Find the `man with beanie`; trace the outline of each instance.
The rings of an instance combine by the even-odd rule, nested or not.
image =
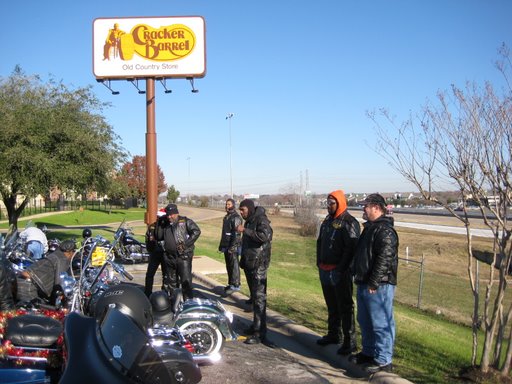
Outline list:
[[[237,231],[242,234],[242,247],[240,265],[244,270],[251,294],[253,310],[253,324],[244,332],[249,336],[244,343],[248,344],[256,344],[261,342],[271,347],[274,345],[266,339],[267,328],[266,321],[266,310],[267,270],[269,266],[271,257],[271,244],[273,233],[270,223],[263,207],[255,207],[254,201],[250,199],[244,199],[240,204],[239,208],[241,216],[245,221],[244,225],[240,224],[237,228]]]
[[[184,300],[193,298],[192,281],[192,262],[195,244],[201,233],[200,229],[194,221],[184,216],[180,216],[176,204],[170,203],[165,208],[165,215],[159,218],[155,230],[155,236],[157,241],[163,242],[163,246],[165,255],[166,272],[168,276],[171,289],[175,289],[181,284]],[[173,293],[169,291],[169,296]]]
[[[228,284],[224,290],[225,294],[227,295],[240,290],[240,279],[239,256],[241,241],[241,234],[236,230],[238,226],[242,224],[242,218],[237,212],[235,206],[235,201],[230,198],[226,200],[225,206],[226,214],[223,220],[223,224],[220,243],[219,246],[219,251],[224,253],[228,278]]]
[[[362,352],[352,355],[348,360],[354,363],[362,365],[367,372],[371,374],[381,371],[392,372],[392,361],[395,336],[395,323],[393,315],[393,304],[395,289],[397,282],[398,253],[399,239],[394,227],[394,221],[392,217],[386,216],[386,204],[384,198],[379,194],[370,194],[362,203],[364,207],[363,219],[367,220],[363,225],[363,231],[357,245],[353,263],[353,270],[354,280],[357,287],[357,317],[362,337]]]
[[[355,249],[360,233],[360,226],[357,220],[348,212],[345,196],[343,190],[337,190],[330,193],[327,198],[327,210],[328,214],[321,225],[317,242],[317,265],[322,289],[328,312],[328,333],[317,341],[317,345],[340,344],[340,326],[343,339],[342,345],[338,350],[338,354],[347,355],[356,351],[355,326],[352,276],[350,267],[353,259]]]

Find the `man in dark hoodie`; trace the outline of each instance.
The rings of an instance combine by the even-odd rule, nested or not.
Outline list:
[[[354,280],[357,286],[357,318],[360,326],[362,338],[362,351],[349,357],[349,361],[362,365],[367,372],[371,374],[380,371],[392,372],[392,360],[395,337],[395,323],[393,315],[393,304],[395,288],[397,283],[398,250],[399,242],[398,236],[394,228],[394,221],[392,217],[386,216],[386,204],[384,198],[379,194],[371,194],[363,201],[364,207],[363,219],[368,220],[363,224],[364,228],[356,248],[353,265]]]
[[[251,344],[256,344],[261,342],[271,347],[274,345],[266,339],[267,328],[266,323],[266,302],[267,280],[267,270],[269,266],[271,257],[271,244],[273,233],[270,223],[263,207],[255,207],[254,201],[249,199],[244,199],[240,204],[239,208],[241,216],[245,221],[244,225],[240,224],[237,228],[238,232],[243,234],[242,239],[242,246],[240,266],[244,269],[251,294],[253,309],[253,323],[251,327],[244,332],[249,336],[244,343]]]
[[[355,327],[352,276],[350,267],[353,260],[354,252],[360,233],[360,226],[357,220],[348,212],[345,196],[343,190],[337,190],[330,193],[327,198],[327,208],[328,214],[321,225],[317,242],[317,263],[322,289],[328,312],[328,334],[317,340],[317,344],[322,346],[340,343],[340,326],[343,336],[343,343],[338,350],[338,354],[347,355],[356,351]]]
[[[225,206],[226,214],[223,219],[223,223],[220,243],[219,246],[219,251],[224,253],[228,278],[228,284],[224,290],[225,294],[227,295],[240,290],[240,279],[239,256],[241,241],[241,236],[239,232],[237,232],[237,227],[242,224],[242,219],[236,210],[235,203],[233,199],[230,198],[226,200]]]

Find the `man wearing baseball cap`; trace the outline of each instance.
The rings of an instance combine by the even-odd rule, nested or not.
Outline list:
[[[398,253],[399,239],[394,227],[394,221],[392,217],[386,216],[386,201],[380,194],[375,193],[369,195],[360,203],[363,204],[363,219],[367,220],[363,225],[363,230],[356,247],[353,265],[354,281],[357,287],[357,319],[360,326],[362,338],[362,351],[349,357],[350,362],[361,365],[370,374],[380,371],[392,372],[392,361],[395,336],[395,323],[393,315],[393,302],[397,279]]]

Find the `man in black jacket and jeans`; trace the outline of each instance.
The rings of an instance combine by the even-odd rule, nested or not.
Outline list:
[[[363,201],[364,207],[363,219],[368,220],[363,224],[364,228],[357,245],[353,265],[354,280],[357,286],[357,318],[360,326],[362,338],[362,351],[350,357],[348,361],[363,365],[366,371],[371,374],[380,371],[391,372],[395,333],[395,323],[393,313],[393,304],[395,289],[397,282],[398,252],[399,240],[395,230],[393,218],[386,216],[386,206],[384,198],[379,194],[371,194]]]
[[[176,204],[168,204],[165,209],[166,215],[158,219],[155,233],[157,241],[163,242],[163,247],[165,254],[164,258],[166,266],[166,272],[169,279],[170,287],[174,289],[181,285],[183,292],[184,300],[193,298],[192,281],[192,262],[196,239],[200,237],[201,232],[197,224],[192,220],[184,216],[180,216]]]
[[[256,344],[261,342],[273,348],[273,344],[266,339],[267,328],[266,321],[266,312],[267,270],[269,266],[271,257],[271,244],[273,233],[270,223],[263,207],[255,207],[254,201],[249,199],[244,199],[240,204],[239,209],[242,217],[245,221],[244,225],[238,225],[237,231],[243,234],[242,239],[242,252],[240,266],[244,269],[253,301],[253,324],[245,333],[249,335],[245,342],[247,344]]]
[[[237,227],[242,224],[242,217],[237,213],[234,199],[228,198],[225,205],[226,214],[223,220],[223,224],[220,243],[219,246],[219,251],[224,253],[228,278],[228,284],[224,290],[225,294],[227,295],[240,290],[240,279],[239,256],[241,241],[241,236],[239,232],[237,232]]]

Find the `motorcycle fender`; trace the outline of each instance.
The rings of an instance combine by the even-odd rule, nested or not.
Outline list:
[[[236,340],[238,336],[232,329],[231,325],[228,319],[224,316],[220,316],[212,313],[198,312],[190,312],[178,314],[175,320],[175,325],[179,328],[186,323],[193,321],[200,322],[208,322],[214,324],[221,332],[223,336],[226,340]]]

